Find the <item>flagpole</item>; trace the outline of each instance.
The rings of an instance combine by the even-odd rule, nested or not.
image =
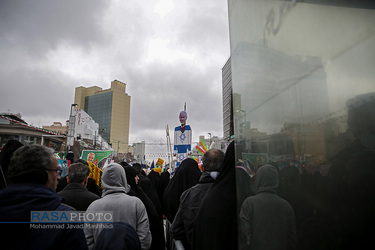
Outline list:
[[[169,127],[167,123],[166,133],[167,131],[167,136],[168,140],[167,143],[169,142],[170,158],[170,165],[173,172],[174,170],[173,154],[173,153],[171,145],[170,135],[169,132]]]
[[[166,127],[166,131],[167,145],[167,151],[169,151],[169,144],[168,146],[169,142],[168,140],[169,138],[169,132],[168,123]],[[170,154],[168,152],[168,157],[169,165],[171,166]]]

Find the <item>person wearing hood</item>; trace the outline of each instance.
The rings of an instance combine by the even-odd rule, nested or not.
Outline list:
[[[0,192],[0,224],[1,234],[0,238],[3,249],[87,249],[87,246],[84,233],[82,228],[71,228],[64,223],[33,223],[31,216],[32,211],[39,213],[50,211],[60,211],[64,212],[73,211],[72,208],[62,203],[62,198],[55,192],[61,172],[58,162],[53,150],[41,145],[32,145],[30,146],[22,146],[15,151],[11,159],[8,174],[10,185]]]
[[[102,198],[92,202],[85,213],[89,213],[99,211],[111,211],[113,214],[113,222],[122,222],[130,224],[135,229],[141,244],[141,249],[149,249],[151,245],[151,236],[148,217],[145,206],[139,198],[133,197],[127,194],[131,189],[127,182],[127,180],[124,168],[119,163],[111,163],[103,168],[102,183],[103,189]],[[84,227],[87,242],[89,249],[93,248],[98,237],[103,227],[99,225],[97,226],[86,226]]]
[[[267,164],[259,168],[257,172],[257,176],[255,186],[257,194],[246,199],[242,205],[239,217],[240,227],[240,249],[296,249],[296,232],[294,211],[289,203],[285,200],[279,197],[276,193],[279,183],[278,173],[275,167]]]

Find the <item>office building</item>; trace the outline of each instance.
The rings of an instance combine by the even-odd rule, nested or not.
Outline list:
[[[86,87],[79,86],[75,90],[75,102],[78,106],[76,107],[83,109],[95,122],[99,124],[99,133],[105,140],[111,144],[113,148],[120,153],[127,153],[128,151],[129,132],[130,114],[130,103],[131,97],[126,92],[126,84],[117,80],[111,81],[111,88],[104,90],[98,86]]]
[[[224,138],[229,139],[234,135],[233,118],[233,109],[232,88],[231,66],[231,59],[230,57],[222,69],[222,85],[223,117],[223,132]]]

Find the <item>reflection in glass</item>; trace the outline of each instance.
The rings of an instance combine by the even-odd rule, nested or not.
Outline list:
[[[360,1],[318,1],[228,0],[231,43],[231,71],[233,90],[233,115],[237,166],[246,172],[251,184],[243,180],[243,176],[237,175],[237,192],[239,213],[245,199],[253,198],[259,193],[256,187],[257,173],[262,166],[270,164],[277,169],[279,181],[277,195],[288,202],[293,209],[296,229],[296,245],[297,249],[336,248],[353,248],[356,243],[369,241],[374,233],[374,228],[369,221],[375,221],[375,181],[375,111],[375,10]],[[239,231],[240,246],[247,247],[258,240],[250,237],[262,237],[262,233],[254,232],[249,237],[240,226]],[[265,218],[264,223],[273,223]]]

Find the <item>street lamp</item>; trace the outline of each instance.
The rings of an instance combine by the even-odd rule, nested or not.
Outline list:
[[[211,133],[208,133],[209,137],[209,146],[211,146]]]

